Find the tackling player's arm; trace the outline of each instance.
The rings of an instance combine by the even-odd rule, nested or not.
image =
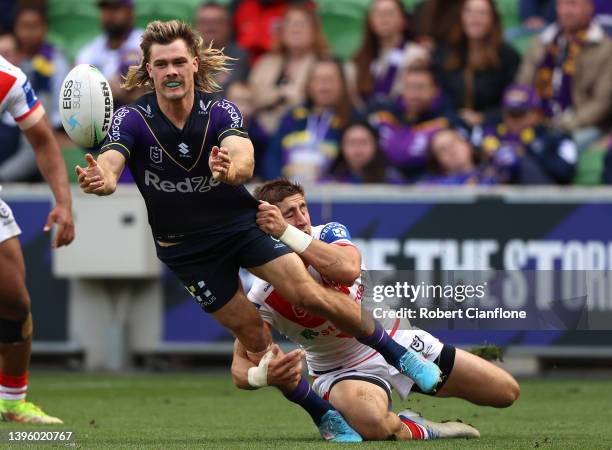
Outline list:
[[[292,392],[300,381],[302,370],[302,359],[305,353],[300,349],[296,349],[286,354],[285,355],[275,343],[272,351],[277,355],[268,365],[267,374],[267,385],[276,387],[285,393]],[[248,358],[246,350],[238,340],[235,340],[231,370],[233,382],[238,388],[248,390],[258,389],[250,384],[248,380],[248,373],[251,368],[258,367]],[[266,324],[266,328],[269,332],[269,325]]]
[[[341,284],[345,286],[351,286],[361,273],[361,257],[357,248],[352,245],[341,245],[331,244],[314,239],[298,254],[306,263],[313,266],[315,270],[327,279]],[[261,202],[256,222],[263,231],[277,238],[281,238],[290,225],[287,222],[280,209],[276,206],[266,202]],[[299,207],[305,209],[306,205],[304,201]],[[295,233],[303,233],[294,227],[293,228]],[[289,210],[286,214],[292,214]]]
[[[120,152],[110,149],[98,156],[96,161],[89,152],[85,157],[88,164],[84,169],[77,165],[75,169],[78,177],[78,183],[84,193],[92,193],[101,196],[110,195],[115,192],[118,180],[125,166],[125,157]]]
[[[235,135],[230,135],[221,140],[221,147],[216,146],[212,149],[209,160],[209,166],[215,179],[233,185],[241,185],[248,181],[252,178],[254,169],[254,150],[251,141],[247,138]]]
[[[58,229],[53,242],[54,247],[68,245],[74,238],[74,227],[71,209],[72,205],[67,173],[61,152],[46,115],[43,115],[36,123],[22,130],[33,148],[39,169],[52,190],[55,199],[56,205],[50,213],[44,230],[49,231],[53,223],[58,224]]]

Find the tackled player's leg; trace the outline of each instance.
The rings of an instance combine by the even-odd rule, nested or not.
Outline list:
[[[219,309],[211,313],[216,320],[223,326],[232,332],[248,352],[250,359],[256,362],[265,354],[272,342],[269,333],[265,332],[263,321],[253,304],[249,301],[244,292],[242,286],[240,286],[229,302]]]
[[[28,370],[31,352],[32,338],[32,320],[29,295],[25,283],[25,266],[20,244],[17,237],[11,237],[0,243],[0,407],[0,415],[5,421],[50,424],[62,424],[61,420],[46,414],[35,405],[25,401],[27,389]]]

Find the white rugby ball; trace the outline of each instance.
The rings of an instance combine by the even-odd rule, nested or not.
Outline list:
[[[63,81],[59,101],[59,108],[63,127],[69,136],[76,144],[88,148],[95,147],[102,143],[110,127],[113,111],[113,99],[109,83],[96,67],[86,64],[80,64],[73,68]]]

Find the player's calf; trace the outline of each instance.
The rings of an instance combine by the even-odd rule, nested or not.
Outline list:
[[[520,387],[517,381],[508,372],[486,360],[463,350],[456,349],[454,363],[448,379],[436,395],[440,397],[456,397],[464,399],[478,405],[502,408],[511,406],[518,398],[520,394]]]

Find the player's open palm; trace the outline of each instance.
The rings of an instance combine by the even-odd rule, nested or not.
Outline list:
[[[86,193],[92,193],[98,195],[104,195],[106,192],[105,188],[106,180],[104,172],[94,159],[92,155],[88,153],[85,157],[88,164],[86,168],[81,168],[78,164],[75,168],[80,188]]]

